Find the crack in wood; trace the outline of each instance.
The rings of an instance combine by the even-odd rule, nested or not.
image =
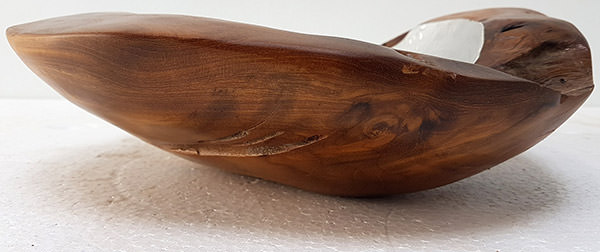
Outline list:
[[[284,131],[278,131],[274,133],[263,137],[248,141],[239,144],[235,144],[235,146],[247,146],[256,144],[264,142],[281,135],[285,133]]]
[[[274,155],[289,152],[296,149],[308,146],[328,137],[325,135],[314,135],[304,139],[304,140],[297,142],[278,145],[249,146],[241,145],[225,145],[221,144],[211,145],[206,145],[202,144],[193,147],[173,148],[167,149],[173,152],[180,154],[203,156],[217,156],[240,157],[253,157]],[[261,139],[269,139],[275,137],[280,131],[263,138]],[[257,143],[264,142],[265,141],[261,141]]]
[[[251,133],[251,131],[255,129],[266,122],[266,120],[264,120],[245,130],[239,131],[231,135],[219,138],[212,140],[201,140],[197,142],[200,143],[217,143],[228,142],[238,140],[243,138],[247,136]]]

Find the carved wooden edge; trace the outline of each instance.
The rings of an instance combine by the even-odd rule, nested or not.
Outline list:
[[[567,96],[576,96],[589,93],[593,88],[591,61],[591,53],[585,37],[571,24],[565,21],[549,17],[539,12],[527,9],[513,8],[495,8],[457,13],[429,20],[425,23],[459,18],[482,22],[485,28],[485,43],[480,57],[475,64],[486,66],[519,77],[533,81]],[[401,41],[407,33],[404,33],[382,45],[392,47]]]

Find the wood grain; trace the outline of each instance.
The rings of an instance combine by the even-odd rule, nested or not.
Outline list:
[[[476,65],[390,49],[403,35],[381,46],[347,39],[302,34],[213,19],[171,15],[141,15],[122,13],[94,13],[55,18],[11,27],[6,32],[11,46],[32,70],[67,99],[153,145],[185,158],[234,172],[266,179],[320,193],[350,196],[382,195],[424,190],[453,182],[485,170],[526,150],[550,134],[582,104],[592,91],[590,50],[583,36],[571,24],[524,9],[489,9],[446,16],[436,20],[460,17],[480,21],[485,24],[485,44]]]

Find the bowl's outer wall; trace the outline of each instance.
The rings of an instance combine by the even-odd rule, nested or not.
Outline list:
[[[551,133],[573,113],[591,93],[591,74],[588,88],[572,93],[501,72],[489,66],[461,63],[429,56],[398,52],[386,47],[345,39],[300,34],[218,20],[180,16],[97,13],[64,17],[11,27],[7,32],[12,47],[29,67],[50,85],[72,102],[152,144],[185,158],[231,171],[274,181],[321,193],[351,196],[381,195],[422,190],[446,184],[476,174],[526,150]]]

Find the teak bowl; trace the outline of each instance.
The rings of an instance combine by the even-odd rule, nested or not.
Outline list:
[[[572,24],[526,9],[486,9],[455,14],[431,20],[420,28],[426,34],[451,38],[467,32],[472,39],[451,43],[459,47],[465,44],[464,54],[475,52],[473,61],[451,59],[395,49],[411,33],[405,33],[381,46],[349,39],[301,34],[244,24],[205,18],[170,15],[141,15],[122,13],[94,13],[55,18],[11,27],[6,32],[11,45],[24,62],[39,76],[67,99],[149,143],[181,157],[237,173],[253,176],[325,194],[352,196],[382,195],[417,191],[444,185],[478,173],[523,152],[550,134],[584,102],[593,89],[590,50],[583,35]],[[463,49],[433,45],[427,49],[463,54]],[[473,29],[459,26],[449,30],[443,25],[453,25],[454,20],[474,24]],[[406,40],[404,44],[426,47],[424,42]],[[479,48],[469,45],[478,43],[477,34],[481,36]]]

